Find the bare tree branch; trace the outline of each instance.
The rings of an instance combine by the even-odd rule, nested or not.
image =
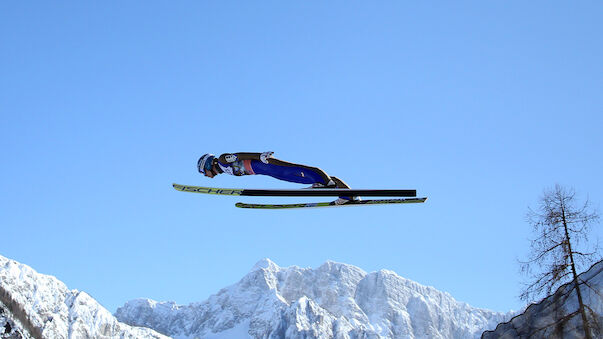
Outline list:
[[[590,333],[587,308],[583,302],[578,280],[578,269],[601,258],[598,243],[592,249],[588,247],[590,227],[599,221],[599,216],[597,212],[590,209],[590,203],[588,198],[584,204],[578,206],[575,190],[556,185],[553,190],[545,190],[539,202],[537,210],[529,208],[526,217],[527,222],[531,225],[536,236],[530,243],[531,251],[526,262],[520,262],[521,272],[528,276],[529,281],[521,292],[520,298],[529,301],[551,294],[556,288],[565,283],[572,282],[579,302],[579,312],[583,321],[586,338],[592,338]]]

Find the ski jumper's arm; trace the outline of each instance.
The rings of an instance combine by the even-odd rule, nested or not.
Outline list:
[[[218,161],[223,164],[233,163],[237,161],[259,161],[268,165],[263,165],[259,163],[255,165],[248,165],[254,168],[247,169],[248,174],[262,174],[272,176],[281,180],[294,182],[307,181],[301,178],[305,175],[309,175],[314,178],[314,182],[320,183],[327,185],[331,182],[335,182],[335,187],[340,188],[350,188],[347,184],[337,177],[331,177],[319,168],[311,166],[287,162],[272,157],[272,152],[259,153],[247,152],[238,152],[236,153],[227,153],[220,155]],[[262,155],[267,155],[263,160]]]
[[[261,153],[243,152],[239,152],[235,153],[225,153],[219,156],[218,161],[225,164],[226,163],[230,163],[235,161],[244,160],[256,160],[261,161],[260,157]]]

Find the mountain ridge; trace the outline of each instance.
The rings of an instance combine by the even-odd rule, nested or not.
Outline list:
[[[328,260],[317,268],[281,267],[268,258],[261,259],[236,283],[222,289],[205,300],[184,305],[141,298],[129,301],[113,315],[85,292],[70,289],[55,277],[38,273],[28,266],[0,256],[0,285],[4,302],[13,306],[0,308],[0,337],[51,338],[165,338],[169,335],[176,339],[193,338],[221,339],[230,338],[478,338],[484,330],[494,328],[499,322],[510,319],[511,314],[479,309],[455,300],[450,294],[399,276],[395,272],[385,269],[368,273],[355,266]]]
[[[4,257],[0,255],[0,287],[4,301],[9,301],[3,311],[10,313],[5,317],[8,324],[20,323],[27,331],[19,331],[22,336],[38,338],[107,338],[111,337],[130,338],[150,338],[163,339],[167,337],[149,329],[132,327],[116,320],[111,313],[85,292],[74,290],[69,290],[66,285],[53,276],[41,274],[26,265]]]
[[[396,337],[423,338],[478,338],[484,330],[493,328],[500,322],[509,319],[511,314],[474,308],[465,303],[454,300],[450,294],[399,276],[395,272],[384,269],[368,273],[358,267],[329,260],[315,269],[293,266],[282,268],[267,257],[257,262],[247,274],[238,282],[221,290],[204,301],[185,305],[141,299],[128,302],[114,314],[119,320],[133,325],[150,327],[178,338],[210,337],[215,338],[227,338],[219,334],[234,330],[242,331],[255,338],[392,338]]]

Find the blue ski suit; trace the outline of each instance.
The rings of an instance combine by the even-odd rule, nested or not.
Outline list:
[[[297,164],[287,162],[273,158],[266,159],[268,163],[261,162],[260,157],[260,153],[247,153],[242,152],[238,153],[226,153],[219,156],[217,163],[218,167],[221,172],[236,176],[249,175],[267,175],[283,181],[305,184],[310,184],[319,183],[326,186],[333,179],[338,186],[341,181],[336,178],[328,176],[325,172],[318,168]],[[348,186],[344,184],[346,189]]]

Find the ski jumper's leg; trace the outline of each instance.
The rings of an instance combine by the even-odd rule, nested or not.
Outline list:
[[[304,165],[291,163],[272,158],[270,159],[268,164],[253,159],[250,164],[255,175],[256,174],[267,175],[280,180],[297,183],[308,184],[320,183],[326,186],[331,179],[325,172],[318,168]]]
[[[308,184],[320,183],[326,186],[331,180],[335,183],[337,188],[350,188],[347,184],[337,177],[330,177],[322,170],[320,168],[286,162],[271,157],[268,164],[255,160],[250,160],[249,165],[254,174],[268,175],[277,179],[290,182]],[[348,196],[340,196],[340,198],[347,200],[354,200],[356,197]]]

